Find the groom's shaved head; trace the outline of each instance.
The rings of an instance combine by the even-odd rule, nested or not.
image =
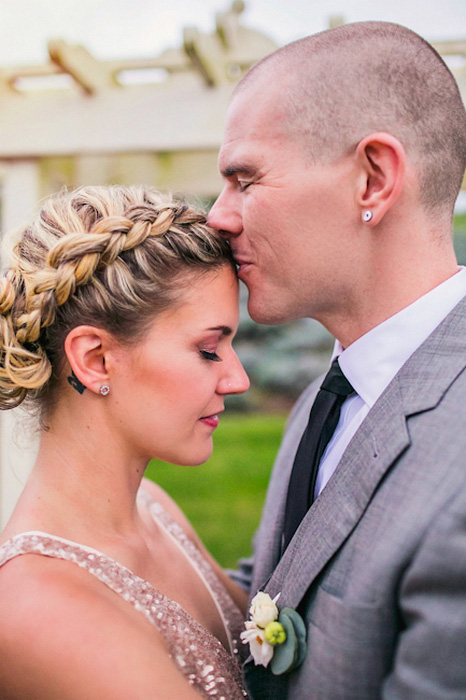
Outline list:
[[[266,90],[270,83],[281,86],[280,107],[291,137],[302,140],[312,161],[328,160],[353,150],[362,138],[374,132],[387,132],[399,139],[419,174],[422,202],[430,211],[445,206],[452,207],[460,188],[466,164],[466,114],[459,90],[450,71],[436,51],[418,35],[399,25],[381,22],[364,22],[346,25],[311,36],[288,45],[266,57],[252,68],[237,87],[237,93],[252,88]]]

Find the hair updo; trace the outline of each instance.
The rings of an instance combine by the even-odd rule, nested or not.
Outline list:
[[[121,342],[130,344],[139,340],[156,315],[174,305],[191,280],[193,273],[201,274],[233,263],[228,243],[218,236],[208,227],[204,214],[150,187],[96,186],[62,192],[47,199],[34,222],[24,230],[11,252],[11,266],[0,281],[0,409],[16,408],[25,398],[36,401],[44,413],[53,404],[64,359],[64,342],[69,330],[80,325],[95,325],[111,333]]]

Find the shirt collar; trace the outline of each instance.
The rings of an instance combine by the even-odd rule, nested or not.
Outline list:
[[[361,337],[344,350],[338,340],[335,344],[333,357],[339,356],[339,362],[343,372],[357,393],[370,408],[375,402],[408,359],[461,300],[466,294],[466,268],[462,267],[458,272],[407,307],[377,326]]]

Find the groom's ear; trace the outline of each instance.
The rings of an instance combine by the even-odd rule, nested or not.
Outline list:
[[[65,340],[64,348],[72,373],[69,383],[81,393],[86,388],[95,393],[99,393],[101,385],[108,383],[109,379],[105,357],[112,344],[112,338],[107,332],[97,327],[84,325],[73,328],[68,334]]]
[[[367,209],[372,212],[372,217],[366,225],[373,226],[379,223],[397,200],[402,192],[405,183],[406,163],[406,154],[403,146],[398,139],[387,133],[380,132],[368,135],[357,145],[356,154],[359,175],[356,195],[358,208],[362,210]]]

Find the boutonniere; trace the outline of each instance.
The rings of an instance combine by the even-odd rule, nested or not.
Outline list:
[[[245,622],[245,630],[240,635],[244,644],[249,644],[251,654],[256,665],[270,666],[273,675],[279,675],[289,672],[302,664],[307,652],[306,635],[306,629],[302,618],[295,610],[285,607],[279,611],[277,605],[280,593],[272,599],[267,593],[258,592],[252,600],[249,611],[250,619]]]

